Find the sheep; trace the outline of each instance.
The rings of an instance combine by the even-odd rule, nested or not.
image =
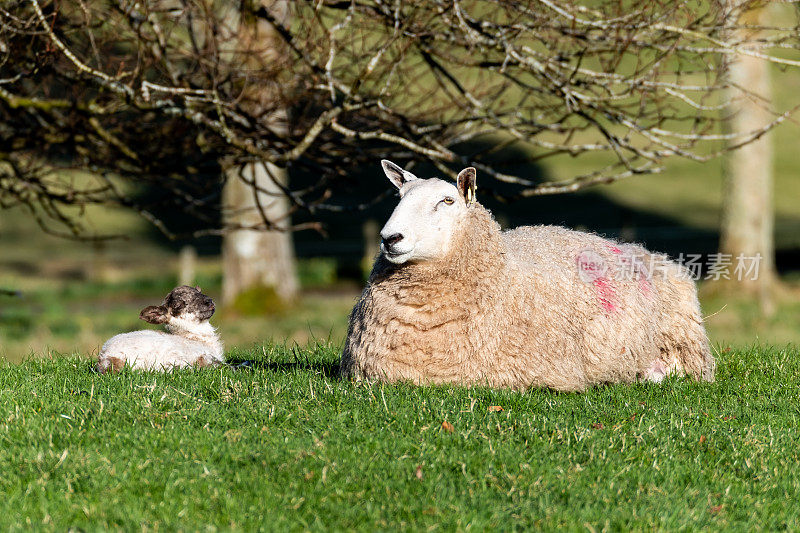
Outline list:
[[[108,340],[101,349],[97,366],[98,373],[119,372],[126,365],[135,369],[161,371],[192,366],[201,367],[218,365],[224,361],[223,346],[215,328],[208,322],[215,310],[213,300],[202,293],[199,287],[180,286],[172,290],[166,297],[162,305],[145,307],[140,314],[140,318],[152,324],[165,324],[169,333],[147,330],[136,331],[117,335]]]
[[[359,380],[407,381],[417,384],[457,384],[515,388],[545,387],[561,391],[580,391],[597,384],[663,380],[665,375],[687,373],[697,380],[713,381],[715,366],[700,313],[695,286],[684,267],[644,248],[557,226],[530,226],[502,231],[490,212],[475,200],[475,168],[461,170],[454,185],[439,179],[422,179],[384,159],[383,170],[400,194],[400,201],[381,232],[381,252],[376,259],[368,283],[352,311],[340,365],[341,376]]]

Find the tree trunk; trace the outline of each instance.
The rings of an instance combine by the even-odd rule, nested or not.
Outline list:
[[[731,152],[726,158],[722,213],[720,253],[730,255],[731,269],[731,279],[736,282],[737,289],[758,296],[762,311],[766,314],[772,313],[772,286],[776,277],[774,259],[773,158],[771,134],[767,132],[757,140]],[[731,132],[745,135],[764,127],[773,120],[774,116],[770,111],[772,92],[768,61],[748,56],[738,56],[730,63],[728,72],[729,80],[733,86],[730,91],[731,99],[727,110],[730,117],[728,125]],[[742,275],[734,270],[741,258],[756,258],[760,256],[757,275]],[[765,9],[745,11],[739,18],[740,23],[757,24]],[[737,40],[745,35],[740,34],[732,37]]]
[[[227,233],[223,241],[223,302],[230,304],[238,294],[249,288],[260,286],[271,287],[282,300],[290,301],[296,297],[298,290],[293,243],[290,231],[278,231],[236,230]],[[242,168],[229,169],[227,183],[224,190],[224,204],[230,208],[226,223],[232,225],[254,225],[262,222],[262,215],[256,203],[256,194],[251,185],[240,179],[239,173],[248,181],[252,181],[264,192],[258,192],[258,199],[265,218],[284,228],[289,222],[287,215],[289,203],[270,175],[285,183],[286,175],[285,170],[262,163],[251,163]]]
[[[291,232],[285,230],[291,226],[289,215],[289,203],[276,182],[287,185],[287,171],[267,163],[251,163],[241,167],[226,169],[227,179],[223,195],[225,222],[232,226],[249,226],[262,224],[265,218],[271,224],[285,231],[233,230],[223,237],[223,303],[231,304],[239,293],[254,287],[271,287],[284,302],[293,300],[297,295],[299,287]],[[271,26],[263,21],[240,20],[238,38],[244,49],[250,51],[241,60],[255,68],[278,63],[285,51]],[[279,89],[275,84],[252,84],[244,89],[248,101],[262,109],[268,109],[272,129],[277,133],[285,133],[288,126],[285,110],[274,107]],[[256,0],[256,3],[268,10],[284,23],[288,22],[288,4],[286,0]]]

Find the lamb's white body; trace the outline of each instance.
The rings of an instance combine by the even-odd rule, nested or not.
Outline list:
[[[99,372],[119,371],[126,366],[135,369],[155,371],[164,371],[192,366],[202,367],[217,365],[224,361],[223,345],[215,329],[208,321],[214,312],[214,302],[197,288],[182,286],[171,291],[161,306],[149,306],[142,310],[140,318],[152,324],[165,324],[168,333],[144,330],[117,335],[108,340],[101,349],[97,367]]]
[[[115,359],[132,368],[146,370],[167,370],[195,366],[204,366],[220,364],[224,361],[223,346],[215,330],[208,322],[194,327],[191,331],[180,330],[167,333],[149,330],[136,331],[117,335],[108,340],[101,349],[99,365],[105,371],[115,364]]]

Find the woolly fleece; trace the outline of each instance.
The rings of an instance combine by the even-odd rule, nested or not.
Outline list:
[[[379,255],[365,290],[352,312],[340,368],[342,375],[358,379],[412,382],[418,384],[451,383],[515,388],[546,387],[563,391],[580,391],[592,385],[649,379],[657,381],[667,372],[685,372],[697,379],[713,381],[715,364],[710,352],[693,283],[681,266],[655,255],[662,268],[648,276],[649,253],[642,248],[555,226],[521,227],[504,233],[486,209],[474,202],[455,236],[449,255],[439,260],[394,265]],[[613,269],[623,257],[635,254],[634,276],[600,275],[593,279],[580,276],[581,260],[588,253]]]

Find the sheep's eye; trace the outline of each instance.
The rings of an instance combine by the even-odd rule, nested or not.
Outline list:
[[[445,204],[450,205],[451,205],[454,203],[454,199],[453,198],[448,196],[449,197],[446,197],[442,200]]]

